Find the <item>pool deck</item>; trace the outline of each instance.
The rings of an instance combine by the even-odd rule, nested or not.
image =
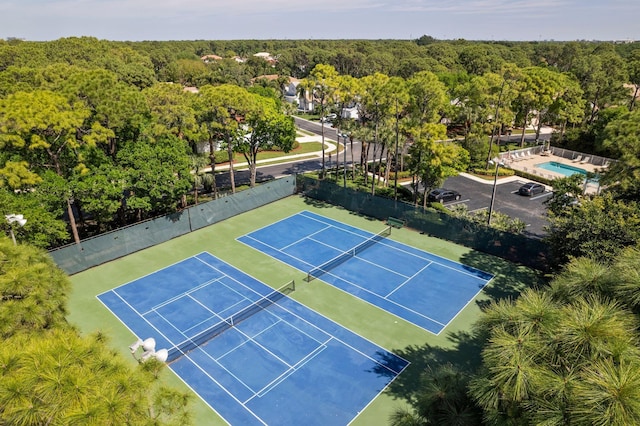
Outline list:
[[[561,173],[546,170],[535,166],[538,164],[549,162],[555,162],[569,166],[583,169],[589,172],[595,172],[602,169],[602,166],[597,166],[588,162],[586,163],[573,161],[569,159],[551,154],[550,155],[532,154],[524,159],[508,162],[507,160],[507,165],[514,169],[540,175],[546,178],[553,179],[559,177],[567,177]]]
[[[546,155],[538,154],[531,154],[523,159],[513,160],[505,159],[505,164],[512,169],[522,171],[543,177],[544,178],[553,180],[553,179],[566,177],[566,175],[557,172],[546,170],[535,165],[547,162],[555,162],[569,166],[580,168],[585,170],[588,172],[596,172],[604,168],[600,165],[595,165],[589,162],[575,161],[551,154]],[[591,192],[590,188],[587,188],[587,192]],[[597,187],[591,190],[597,191]]]

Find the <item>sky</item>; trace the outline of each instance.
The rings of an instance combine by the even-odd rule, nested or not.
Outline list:
[[[101,39],[123,41],[160,40],[309,39],[415,39],[425,35],[440,39],[539,41],[544,40],[640,40],[640,0],[326,0],[43,0],[0,0],[0,37],[42,41],[74,36],[89,36]]]

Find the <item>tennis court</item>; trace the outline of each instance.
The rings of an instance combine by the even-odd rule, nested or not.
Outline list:
[[[391,228],[387,228],[377,235],[308,211],[303,211],[292,216],[238,238],[242,242],[306,273],[309,281],[317,278],[408,321],[435,334],[439,334],[455,317],[492,279],[493,275],[475,268],[461,264],[386,238],[391,233]]]
[[[407,367],[408,362],[348,330],[287,296],[295,287],[295,283],[288,283],[276,291],[208,253],[204,252],[98,295],[98,299],[140,339],[155,338],[158,348],[169,349],[169,367],[210,406],[230,424],[247,425],[279,424],[340,425],[348,424]]]

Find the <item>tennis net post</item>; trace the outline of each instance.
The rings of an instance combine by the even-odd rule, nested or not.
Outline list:
[[[344,262],[360,253],[367,248],[387,237],[391,234],[392,227],[388,226],[383,230],[347,251],[342,253],[326,262],[308,271],[306,281],[309,282],[316,278],[319,278],[320,276]]]
[[[230,316],[203,331],[192,337],[186,339],[169,350],[169,354],[167,358],[167,363],[173,362],[189,352],[206,343],[225,331],[274,304],[295,290],[295,279],[266,295]]]

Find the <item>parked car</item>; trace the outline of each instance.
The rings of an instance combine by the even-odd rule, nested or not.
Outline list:
[[[337,116],[334,112],[323,117],[321,117],[320,121],[323,122],[333,122],[337,117]]]
[[[519,195],[532,196],[541,193],[545,192],[546,188],[544,185],[538,183],[532,182],[528,182],[520,187],[518,191]]]
[[[433,190],[428,193],[428,201],[433,202],[438,202],[443,203],[449,201],[459,200],[461,198],[461,194],[456,191],[443,188],[438,188]]]

